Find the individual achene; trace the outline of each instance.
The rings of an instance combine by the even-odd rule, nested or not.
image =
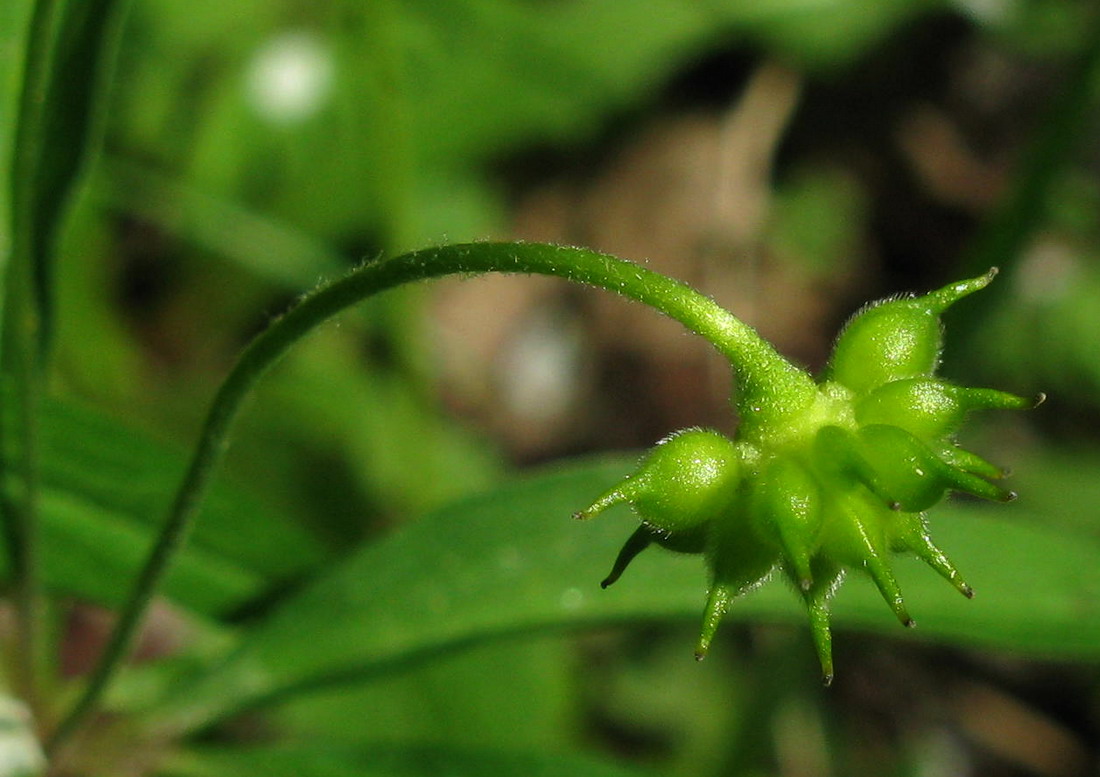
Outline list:
[[[778,570],[804,599],[825,681],[833,679],[828,603],[848,569],[865,571],[902,624],[914,624],[890,565],[893,553],[913,553],[968,598],[974,593],[953,564],[930,538],[925,512],[953,491],[1006,503],[1016,496],[997,483],[1005,471],[957,445],[954,436],[970,411],[984,409],[1029,409],[1044,397],[1026,398],[991,389],[961,387],[935,377],[943,344],[942,313],[959,299],[985,287],[997,272],[993,270],[983,276],[955,283],[923,296],[894,297],[865,307],[844,326],[812,402],[792,403],[792,411],[779,418],[753,419],[754,402],[739,401],[742,428],[752,428],[751,439],[729,439],[713,430],[691,429],[669,436],[644,457],[637,470],[576,516],[589,519],[615,504],[630,504],[642,523],[626,542],[603,586],[616,582],[633,558],[653,542],[674,551],[703,554],[710,571],[710,584],[696,656],[702,658],[731,602]]]

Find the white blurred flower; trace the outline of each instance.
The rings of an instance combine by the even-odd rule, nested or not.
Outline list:
[[[301,122],[317,112],[327,99],[331,90],[334,72],[334,63],[331,49],[327,43],[311,32],[298,31],[282,34],[269,40],[257,51],[250,64],[247,80],[249,102],[264,119],[279,124],[291,124]]]

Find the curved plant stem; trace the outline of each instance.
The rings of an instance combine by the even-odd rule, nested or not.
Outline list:
[[[683,284],[627,261],[584,249],[529,243],[473,243],[431,248],[363,266],[348,275],[307,295],[248,346],[214,398],[189,466],[156,543],[113,632],[112,637],[82,695],[46,745],[52,754],[83,724],[96,707],[108,683],[124,659],[152,597],[175,554],[185,540],[195,514],[227,446],[230,428],[245,398],[262,375],[298,340],[344,309],[382,291],[419,280],[457,274],[504,273],[544,274],[610,290],[648,305],[677,320],[712,343],[734,366],[743,396],[767,413],[780,414],[803,407],[816,390],[810,377],[782,357],[752,329],[699,292]]]

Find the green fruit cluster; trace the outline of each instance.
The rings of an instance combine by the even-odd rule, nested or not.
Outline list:
[[[753,420],[754,402],[741,401],[742,431],[734,441],[712,430],[690,429],[673,434],[649,452],[635,471],[576,516],[587,519],[617,504],[629,504],[642,522],[623,547],[603,587],[615,582],[636,555],[653,543],[675,551],[704,554],[712,576],[696,656],[702,659],[730,602],[778,571],[790,580],[807,605],[812,632],[826,682],[833,677],[828,607],[830,599],[848,569],[865,571],[902,624],[913,624],[890,564],[893,553],[913,553],[969,598],[973,591],[929,536],[925,512],[953,491],[997,501],[1010,501],[1015,495],[994,482],[1005,474],[1000,468],[955,444],[954,436],[970,411],[984,409],[1027,409],[1043,401],[988,389],[961,387],[935,377],[943,344],[941,314],[955,301],[988,285],[996,271],[984,276],[949,285],[928,295],[891,298],[863,308],[842,330],[813,400],[769,430],[767,421]]]

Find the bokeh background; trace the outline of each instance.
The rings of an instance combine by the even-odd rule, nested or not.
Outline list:
[[[923,290],[1000,265],[997,283],[949,313],[944,373],[963,382],[1050,396],[1037,413],[981,420],[971,434],[977,448],[1016,469],[1020,516],[1100,540],[1100,111],[1100,9],[1086,0],[324,0],[134,0],[123,28],[116,71],[100,101],[103,141],[67,221],[60,250],[55,391],[179,448],[190,444],[207,401],[247,340],[303,292],[361,262],[431,244],[492,238],[568,242],[611,252],[694,284],[752,324],[800,364],[820,369],[837,327],[865,301],[903,290]],[[840,631],[837,685],[821,690],[807,633],[795,627],[738,623],[726,627],[704,673],[690,659],[693,624],[672,622],[532,638],[467,649],[337,693],[316,694],[217,734],[247,740],[285,729],[331,741],[499,743],[552,750],[582,749],[681,775],[955,775],[1068,777],[1096,773],[1100,739],[1100,689],[1096,663],[1060,661]],[[298,570],[315,569],[433,509],[547,462],[605,451],[637,450],[686,425],[734,430],[728,371],[704,343],[643,307],[547,278],[495,277],[423,284],[373,301],[320,331],[279,365],[242,418],[224,478],[306,529]],[[75,615],[69,660],[80,667],[82,639],[95,644],[96,613]]]

